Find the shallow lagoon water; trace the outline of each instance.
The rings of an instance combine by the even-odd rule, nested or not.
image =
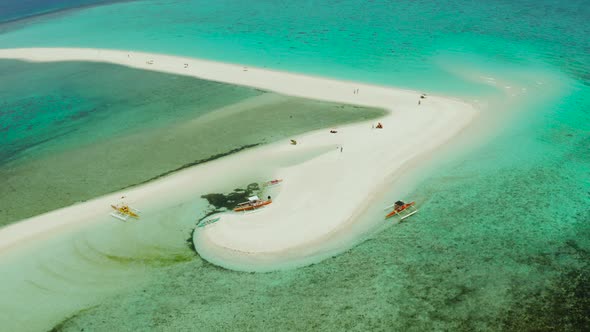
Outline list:
[[[5,183],[0,189],[3,205],[0,209],[0,225],[83,201],[160,177],[171,172],[261,144],[295,136],[306,131],[378,117],[385,111],[283,96],[259,90],[174,75],[142,71],[113,65],[90,63],[63,63],[43,64],[9,61],[1,61],[0,68],[3,79],[0,83],[0,131],[0,177]]]
[[[213,266],[195,257],[187,262],[176,262],[152,272],[145,285],[63,321],[61,325],[65,330],[94,329],[181,329],[189,326],[206,330],[302,330],[313,329],[336,330],[555,330],[583,330],[588,323],[588,255],[589,183],[582,181],[587,171],[587,129],[573,129],[572,124],[587,120],[584,116],[577,119],[559,116],[560,108],[554,112],[545,113],[534,123],[525,124],[517,123],[505,129],[503,137],[484,147],[450,160],[440,161],[411,195],[420,203],[421,212],[404,223],[392,226],[345,253],[311,266],[291,271],[257,274],[231,272]],[[551,130],[530,135],[530,130],[547,121],[553,123]],[[555,103],[563,107],[571,107],[568,103]]]
[[[204,262],[175,240],[191,228],[183,217],[174,220],[183,225],[174,236],[162,237],[161,253],[170,245],[192,259],[154,268],[126,290],[110,285],[117,295],[103,297],[45,321],[62,330],[167,330],[190,329],[215,330],[349,330],[549,330],[580,331],[589,329],[589,258],[590,182],[588,178],[590,105],[588,41],[590,9],[584,1],[490,1],[486,2],[448,1],[439,2],[332,1],[310,2],[300,6],[283,2],[206,3],[199,1],[141,2],[95,8],[0,35],[0,46],[80,46],[131,49],[197,56],[219,60],[420,89],[484,100],[489,94],[510,96],[507,82],[519,82],[531,92],[537,83],[529,78],[546,77],[545,71],[568,76],[555,95],[536,104],[537,95],[526,95],[523,102],[493,104],[487,111],[519,115],[472,150],[440,163],[424,177],[413,193],[422,210],[408,222],[389,227],[344,254],[302,269],[264,274],[246,274],[223,270]],[[144,266],[140,254],[123,268]],[[54,290],[55,295],[67,293],[65,285]],[[540,80],[551,88],[552,80]],[[118,248],[104,241],[105,248]],[[521,82],[522,71],[528,79]]]

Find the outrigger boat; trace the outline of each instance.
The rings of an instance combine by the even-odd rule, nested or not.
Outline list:
[[[125,204],[121,204],[117,205],[111,205],[111,206],[115,211],[109,214],[112,216],[118,219],[125,221],[129,219],[130,217],[138,219],[140,211]]]
[[[262,200],[257,196],[251,196],[253,197],[249,197],[247,202],[239,203],[237,207],[233,209],[236,212],[243,212],[252,211],[252,212],[272,203],[272,198],[271,200],[270,195],[267,200]]]
[[[406,203],[400,200],[389,206],[385,207],[385,211],[386,210],[392,207],[394,208],[390,213],[385,216],[386,219],[390,218],[396,215],[400,217],[400,221],[405,219],[414,214],[418,212],[418,210],[415,206],[415,202]]]
[[[281,184],[283,181],[283,179],[275,179],[264,183],[265,186],[273,186]]]

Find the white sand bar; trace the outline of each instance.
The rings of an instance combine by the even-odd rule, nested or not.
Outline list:
[[[295,147],[286,142],[279,142],[224,158],[236,168],[201,165],[134,189],[135,196],[147,200],[179,192],[195,183],[185,179],[205,178],[224,170],[230,172],[249,167],[249,161],[270,159],[274,156],[325,148],[325,153],[294,166],[277,169],[268,178],[284,178],[279,195],[273,198],[273,203],[263,210],[254,214],[222,213],[220,222],[198,229],[194,238],[197,249],[204,258],[223,266],[245,270],[262,270],[239,262],[273,265],[282,259],[300,259],[297,254],[308,255],[324,250],[323,244],[354,222],[355,218],[366,211],[377,193],[387,191],[390,178],[411,161],[432,151],[466,127],[477,113],[471,105],[454,99],[429,95],[418,104],[420,92],[321,78],[174,56],[110,50],[50,48],[0,49],[0,58],[33,61],[86,61],[105,62],[137,68],[178,74],[216,81],[253,87],[293,96],[388,109],[391,113],[379,120],[385,129],[371,129],[371,123],[361,123],[340,127],[337,134],[330,134],[328,129],[310,133],[296,138],[298,143]],[[0,230],[0,250],[21,239],[35,236],[35,227],[43,223],[44,229],[63,226],[63,219],[74,223],[84,223],[82,218],[48,218],[49,213]],[[60,210],[61,217],[84,210],[87,215],[104,213],[105,201],[98,204],[96,200]]]

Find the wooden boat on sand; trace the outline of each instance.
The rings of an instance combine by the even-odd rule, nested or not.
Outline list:
[[[235,213],[236,212],[241,212],[254,211],[264,207],[272,203],[272,198],[271,200],[270,195],[267,200],[262,200],[257,196],[253,196],[248,198],[248,201],[241,203],[240,202],[236,208],[234,208]]]
[[[111,206],[114,211],[115,212],[110,213],[111,216],[118,219],[125,221],[129,219],[130,217],[133,218],[138,219],[140,211],[139,210],[129,206],[130,205],[123,204],[120,204],[116,205],[111,205]]]

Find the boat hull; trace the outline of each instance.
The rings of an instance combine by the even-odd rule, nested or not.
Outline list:
[[[386,219],[394,216],[399,214],[401,212],[415,205],[415,202],[411,202],[403,205],[399,208],[395,209],[385,216]]]
[[[234,211],[237,212],[250,211],[263,207],[272,203],[272,200],[268,200],[250,205],[242,206],[235,208]]]

